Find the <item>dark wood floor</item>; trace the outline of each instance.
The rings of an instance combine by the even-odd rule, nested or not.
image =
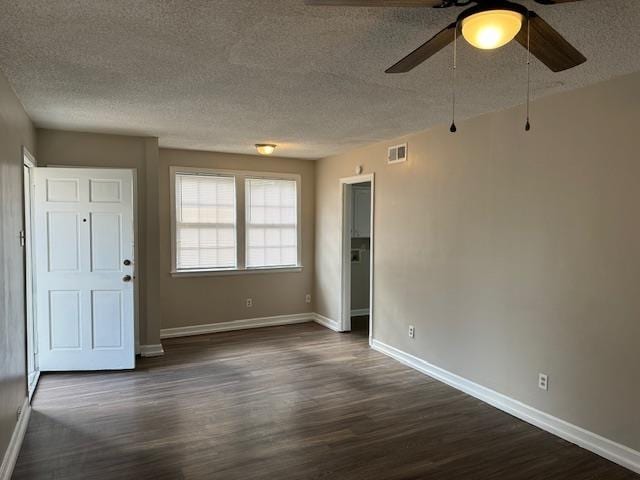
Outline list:
[[[582,479],[622,480],[640,478],[628,471],[402,365],[368,348],[365,328],[354,334],[338,334],[311,323],[166,340],[164,357],[141,360],[135,372],[44,375],[35,398],[33,414],[13,479],[223,479],[303,479],[449,479]]]

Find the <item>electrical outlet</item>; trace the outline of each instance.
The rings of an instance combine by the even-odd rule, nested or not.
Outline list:
[[[305,302],[308,304],[311,303],[311,294],[306,294],[305,298]]]
[[[251,308],[253,306],[253,302],[252,298],[247,298],[246,301],[246,306],[247,308]]]
[[[410,338],[415,338],[415,327],[412,325],[409,326],[408,334]]]
[[[546,391],[548,390],[548,378],[547,374],[539,373],[538,384],[539,388]]]

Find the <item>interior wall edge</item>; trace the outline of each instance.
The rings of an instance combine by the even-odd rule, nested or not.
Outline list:
[[[146,328],[144,339],[144,344],[158,344],[160,339],[160,322],[161,316],[157,299],[160,295],[160,255],[158,238],[159,234],[159,187],[158,183],[159,163],[159,147],[157,138],[145,138],[145,146],[145,179],[146,191],[145,198],[147,216],[139,221],[144,221],[145,225],[147,250],[145,254],[146,263],[145,276],[146,280],[143,286],[144,291],[146,319],[144,323]]]
[[[156,344],[150,344],[140,345],[140,351],[139,353],[141,357],[155,357],[164,355],[165,352],[161,343]]]
[[[336,332],[342,332],[342,330],[340,322],[320,314],[314,311],[313,317],[314,321],[320,325],[332,330]]]

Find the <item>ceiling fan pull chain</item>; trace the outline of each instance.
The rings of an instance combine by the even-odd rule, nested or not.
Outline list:
[[[530,38],[530,14],[528,11],[527,16],[527,92],[526,107],[527,115],[525,127],[525,131],[529,132],[531,128],[530,121],[530,69],[531,61]]]
[[[452,122],[450,128],[450,133],[454,133],[458,130],[455,124],[455,117],[456,95],[456,80],[457,58],[457,36],[458,24],[456,21],[456,25],[454,31],[454,46],[453,61],[452,98]]]

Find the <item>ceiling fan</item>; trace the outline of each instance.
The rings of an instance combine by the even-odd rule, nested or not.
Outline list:
[[[401,60],[386,70],[386,73],[404,73],[411,70],[454,41],[457,36],[461,35],[473,46],[482,49],[493,49],[501,47],[514,39],[526,48],[552,71],[558,72],[572,68],[585,62],[586,58],[559,33],[537,14],[524,6],[507,0],[305,0],[308,5],[383,7],[430,7],[435,8],[468,7],[458,15],[457,19]],[[574,2],[582,0],[533,0],[540,4],[549,5]]]

